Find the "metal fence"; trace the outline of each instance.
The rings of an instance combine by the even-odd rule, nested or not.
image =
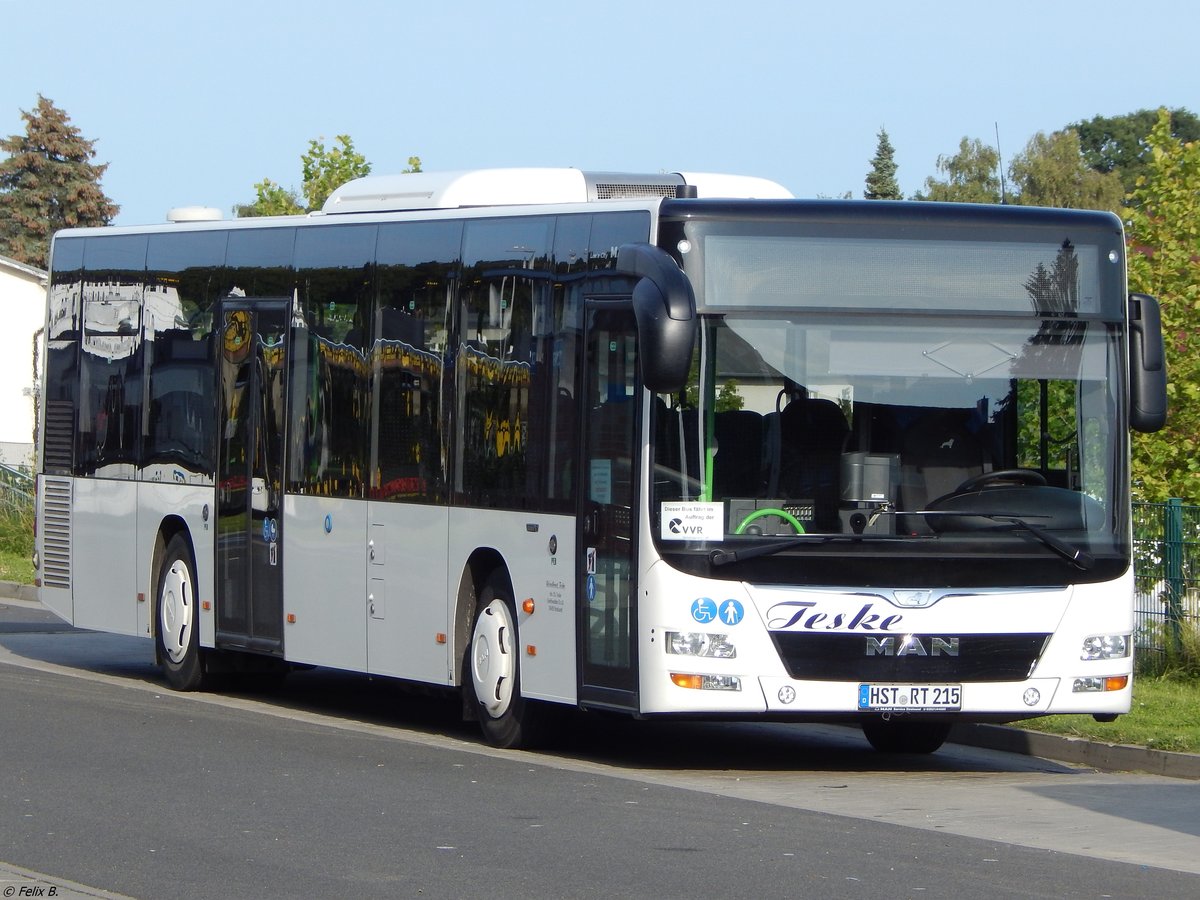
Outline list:
[[[23,510],[32,508],[34,486],[32,477],[29,472],[22,469],[0,464],[0,512],[13,513]]]
[[[1136,643],[1139,650],[1162,654],[1179,648],[1182,636],[1195,634],[1200,625],[1200,506],[1183,504],[1178,498],[1163,503],[1135,503],[1133,510],[1135,573],[1135,611]]]

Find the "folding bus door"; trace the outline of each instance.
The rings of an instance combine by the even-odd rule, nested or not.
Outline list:
[[[630,304],[590,300],[586,310],[585,354],[582,426],[581,509],[578,603],[580,679],[579,699],[583,705],[637,710],[635,533],[638,461],[639,386],[636,375],[636,327]]]
[[[282,499],[287,360],[290,308],[286,301],[225,301],[221,308],[218,371],[220,397],[217,517],[216,645],[282,655]]]

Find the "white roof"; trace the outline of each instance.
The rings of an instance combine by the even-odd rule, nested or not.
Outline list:
[[[699,198],[721,198],[791,199],[791,193],[774,182],[756,177],[700,173],[661,173],[657,174],[591,173],[572,168],[507,168],[446,172],[425,172],[386,176],[370,176],[352,181],[336,189],[323,205],[324,214],[485,206],[553,204],[618,199],[675,196],[676,187],[694,185]]]

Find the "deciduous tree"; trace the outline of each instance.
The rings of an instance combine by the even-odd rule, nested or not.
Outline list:
[[[108,225],[120,210],[106,195],[99,184],[108,164],[94,164],[94,142],[84,138],[63,110],[39,94],[35,110],[20,112],[26,124],[26,133],[0,140],[0,149],[9,155],[0,165],[0,253],[25,264],[47,267],[50,239],[57,230],[68,227]]]
[[[1101,173],[1115,173],[1121,178],[1126,194],[1134,189],[1140,176],[1148,173],[1150,153],[1146,138],[1157,122],[1160,111],[1143,109],[1125,115],[1110,117],[1097,116],[1070,126],[1079,134],[1083,157],[1089,167]],[[1200,140],[1200,117],[1184,108],[1169,110],[1171,136],[1186,143]]]
[[[345,183],[370,174],[371,164],[354,147],[352,139],[347,135],[337,135],[334,147],[326,148],[323,138],[310,140],[308,150],[301,155],[302,173],[302,188],[300,193],[293,189],[285,188],[268,178],[255,185],[256,197],[254,202],[236,207],[234,212],[240,216],[296,215],[320,209],[331,193]],[[405,172],[421,172],[421,162],[418,156],[409,157],[409,167]]]
[[[1009,168],[1010,181],[1013,186],[1016,202],[1027,205],[1082,209],[1121,211],[1125,192],[1118,176],[1112,173],[1100,173],[1090,168],[1083,157],[1078,134],[1071,128],[1048,135],[1040,132],[1032,137],[1022,152],[1014,158]]]
[[[921,200],[984,203],[998,203],[1001,199],[1000,161],[998,151],[977,139],[969,139],[964,136],[961,141],[958,153],[951,156],[939,156],[936,163],[937,170],[944,175],[944,179],[929,177],[925,179],[925,191],[916,195],[914,199]]]
[[[1155,434],[1135,436],[1133,445],[1134,478],[1143,499],[1157,501],[1173,496],[1200,503],[1200,458],[1196,451],[1196,437],[1200,432],[1200,140],[1184,142],[1173,135],[1171,117],[1164,108],[1147,139],[1146,171],[1139,176],[1132,192],[1127,235],[1130,290],[1157,296],[1161,303],[1168,372],[1168,420],[1165,429]]]

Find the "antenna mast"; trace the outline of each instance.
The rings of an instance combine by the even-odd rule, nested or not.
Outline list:
[[[998,122],[994,122],[996,140],[996,144],[1001,191],[1001,204],[1007,204],[1006,193],[1006,183],[1004,171],[1002,154],[1000,146],[1000,139],[999,135]]]

